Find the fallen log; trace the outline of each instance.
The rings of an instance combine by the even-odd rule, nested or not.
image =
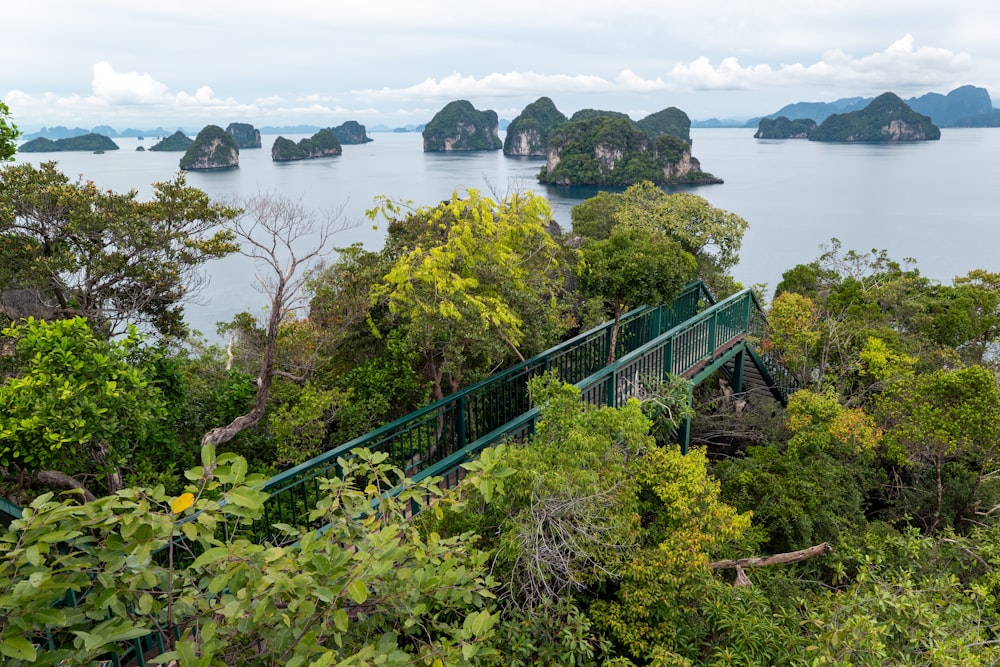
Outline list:
[[[707,565],[711,569],[736,569],[736,586],[748,586],[752,585],[744,571],[745,567],[760,567],[797,562],[816,556],[831,552],[833,548],[825,542],[798,551],[776,554],[769,556],[717,561]]]

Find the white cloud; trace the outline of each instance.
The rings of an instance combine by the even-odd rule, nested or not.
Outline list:
[[[155,80],[147,73],[140,74],[136,72],[120,73],[115,71],[110,63],[103,61],[96,63],[93,67],[92,92],[94,97],[109,104],[155,104],[162,103],[168,96],[168,87],[164,84]]]
[[[457,97],[493,98],[555,94],[620,93],[642,94],[660,92],[723,90],[746,90],[803,85],[826,86],[832,85],[873,87],[934,85],[953,82],[962,73],[970,70],[973,61],[968,54],[932,47],[914,48],[913,37],[908,34],[882,51],[857,58],[838,50],[826,53],[819,62],[808,65],[799,63],[774,66],[767,64],[741,65],[736,57],[725,57],[716,65],[707,57],[701,56],[688,63],[678,63],[664,74],[647,79],[630,69],[623,70],[612,80],[593,75],[542,74],[531,72],[491,73],[479,78],[455,73],[440,79],[430,78],[409,87],[356,90],[351,94],[366,100],[453,99]]]

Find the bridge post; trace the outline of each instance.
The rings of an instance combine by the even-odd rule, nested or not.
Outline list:
[[[739,350],[734,358],[733,387],[734,394],[740,394],[743,392],[744,370],[746,354],[746,350],[745,343],[739,343]]]
[[[682,455],[686,455],[689,449],[691,434],[691,418],[685,418],[678,427],[677,438],[681,451]],[[693,403],[693,387],[688,387],[687,398],[688,406],[691,407]]]

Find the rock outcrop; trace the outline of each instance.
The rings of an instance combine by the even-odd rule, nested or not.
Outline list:
[[[424,152],[472,151],[499,150],[503,145],[499,137],[498,116],[494,110],[480,111],[475,109],[471,103],[465,100],[457,100],[450,103],[435,115],[422,131]]]
[[[226,132],[232,136],[238,148],[242,149],[261,148],[261,138],[259,130],[255,129],[251,124],[243,123],[231,123],[226,127]]]
[[[220,127],[216,125],[208,125],[201,130],[179,163],[181,170],[209,170],[239,167],[239,150],[232,136]]]
[[[762,118],[759,122],[758,129],[753,137],[759,139],[807,139],[817,126],[816,122],[809,118],[791,120],[786,117],[782,116],[775,119]]]
[[[669,107],[645,117],[637,122],[637,126],[653,138],[665,134],[677,137],[685,141],[690,142],[691,121],[688,115],[681,109],[674,107]]]
[[[272,160],[278,162],[284,162],[335,156],[343,154],[341,144],[330,130],[322,129],[310,138],[301,140],[297,143],[280,136],[274,142],[271,150]]]
[[[362,144],[373,141],[366,133],[366,127],[354,120],[345,122],[338,126],[327,129],[335,136],[341,145],[353,145]]]
[[[691,155],[691,143],[667,133],[652,138],[625,115],[595,115],[586,120],[572,122],[552,132],[548,146],[547,161],[537,177],[541,183],[561,185],[600,185],[625,186],[647,180],[659,184],[699,184],[722,183],[721,179],[702,171],[699,161]]]
[[[558,110],[550,98],[542,97],[528,105],[507,127],[503,148],[504,155],[518,157],[545,157],[547,153],[549,135],[551,131],[566,124],[568,120],[566,116]]]
[[[936,140],[940,139],[940,130],[929,117],[914,111],[901,99],[893,93],[884,93],[876,98],[862,110],[841,114],[832,115],[810,133],[809,139],[813,141],[842,142],[888,143]]]
[[[188,137],[179,129],[173,134],[162,139],[153,146],[148,149],[151,151],[174,152],[185,152],[194,144],[194,140]]]
[[[39,138],[33,139],[19,146],[17,150],[22,153],[43,152],[78,151],[105,151],[118,150],[119,146],[107,136],[93,133],[54,140]]]

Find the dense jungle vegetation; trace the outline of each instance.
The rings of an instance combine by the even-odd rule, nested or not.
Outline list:
[[[334,248],[339,224],[277,196],[216,203],[178,178],[158,185],[151,201],[98,189],[44,164],[0,167],[0,378],[0,495],[25,507],[24,516],[0,531],[0,654],[9,665],[95,664],[133,639],[154,632],[164,643],[147,658],[175,665],[992,665],[1000,659],[1000,525],[1000,419],[995,350],[1000,334],[1000,274],[978,268],[946,285],[926,279],[912,262],[830,244],[819,257],[789,268],[767,304],[771,333],[757,345],[778,350],[803,387],[783,406],[756,392],[735,395],[720,376],[693,388],[669,377],[619,409],[586,406],[575,388],[541,375],[530,386],[542,418],[531,442],[486,449],[455,490],[408,481],[380,455],[360,450],[342,461],[312,517],[323,532],[281,524],[286,540],[262,545],[252,541],[252,525],[261,519],[264,479],[642,303],[671,300],[691,279],[702,279],[720,298],[742,289],[731,276],[748,222],[692,194],[667,194],[649,182],[595,196],[572,210],[572,230],[557,230],[546,201],[529,193],[462,192],[432,207],[380,199],[369,214],[388,227],[383,249]],[[270,306],[221,325],[226,347],[210,345],[184,326],[183,308],[205,263],[237,251],[255,259]],[[683,456],[672,440],[681,419],[692,418],[692,450]],[[0,104],[0,149],[17,135]]]

